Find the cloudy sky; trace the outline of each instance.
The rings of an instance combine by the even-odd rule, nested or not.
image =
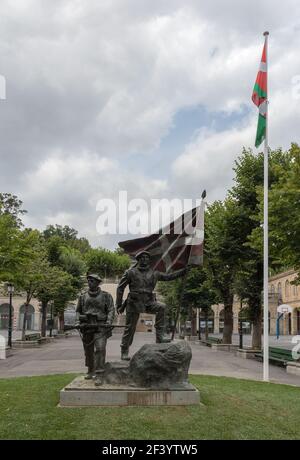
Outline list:
[[[117,202],[119,190],[126,190],[129,198],[197,198],[206,187],[208,201],[223,199],[232,182],[232,165],[244,146],[253,148],[258,112],[250,99],[262,51],[264,30],[269,30],[270,146],[288,148],[291,141],[299,142],[300,102],[300,2],[296,0],[282,2],[277,0],[252,1],[230,0],[100,0],[0,0],[0,74],[6,79],[6,100],[0,99],[0,190],[17,194],[23,201],[28,213],[25,220],[26,225],[42,229],[49,224],[71,225],[79,230],[79,235],[88,237],[94,246],[115,247],[120,235],[99,236],[96,230],[96,222],[99,215],[96,206],[98,199],[109,198]]]

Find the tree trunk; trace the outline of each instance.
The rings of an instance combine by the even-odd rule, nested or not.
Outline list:
[[[178,323],[180,312],[180,304],[177,309],[176,314],[174,325],[174,327],[172,333],[171,339],[173,342],[174,338],[176,332],[176,328]],[[180,329],[179,331],[179,336],[180,334]]]
[[[253,321],[252,342],[252,348],[255,349],[261,349],[262,339],[261,341],[262,335],[262,312],[260,307],[260,305],[258,309],[257,306],[253,308],[251,308],[251,309],[253,313]],[[250,302],[249,305],[250,307]]]
[[[206,307],[205,312],[205,339],[207,342],[208,338],[208,334],[209,336],[208,331],[208,310]]]
[[[197,334],[197,317],[194,309],[192,307],[192,313],[191,330],[191,334],[192,336],[196,336]]]
[[[42,302],[42,308],[41,306],[42,312],[41,330],[41,335],[42,337],[46,337],[46,326],[47,314],[47,310],[48,302],[44,302],[46,301]]]
[[[64,331],[64,311],[58,313],[59,319],[59,331],[62,332]]]
[[[223,339],[223,343],[226,344],[231,344],[232,342],[233,322],[233,315],[232,308],[233,298],[225,303],[224,304],[224,320]]]

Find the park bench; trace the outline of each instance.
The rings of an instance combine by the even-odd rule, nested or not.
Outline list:
[[[30,334],[26,334],[25,337],[25,341],[39,341],[41,338],[41,334],[39,333],[34,333]]]
[[[274,347],[269,347],[269,362],[273,362],[275,364],[285,367],[289,361],[293,361],[292,352],[291,350],[287,349],[280,348]],[[255,353],[255,357],[259,359],[261,362],[263,359],[263,352]]]
[[[221,338],[213,337],[208,337],[207,340],[209,343],[216,344],[220,344],[222,343],[222,339]]]
[[[200,341],[208,346],[211,346],[213,344],[220,344],[222,343],[222,339],[221,338],[213,337],[208,337],[207,340],[202,340]]]

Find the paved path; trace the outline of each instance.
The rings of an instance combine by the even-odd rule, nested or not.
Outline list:
[[[83,351],[80,337],[76,334],[68,338],[56,339],[51,343],[35,349],[14,349],[12,356],[5,360],[0,360],[0,378],[40,375],[63,373],[78,373],[85,372]],[[224,376],[257,380],[262,380],[262,364],[254,360],[245,359],[236,357],[233,352],[219,351],[213,351],[208,347],[195,343],[191,343],[193,354],[190,370],[193,374]],[[288,374],[285,369],[271,365],[270,368],[270,379],[272,382],[288,384],[300,386],[300,377]],[[120,360],[120,335],[116,334],[108,341],[107,354],[107,360]],[[144,333],[136,333],[133,345],[131,348],[131,354],[138,350],[145,343],[154,343],[154,334]]]

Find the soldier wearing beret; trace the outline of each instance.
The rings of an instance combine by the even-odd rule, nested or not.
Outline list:
[[[156,343],[170,342],[170,340],[164,337],[165,317],[165,304],[157,301],[153,291],[158,280],[169,281],[177,278],[186,273],[186,267],[171,274],[164,273],[154,270],[150,266],[150,253],[143,250],[136,254],[137,264],[125,272],[119,283],[117,290],[116,307],[118,313],[122,313],[126,307],[126,323],[121,344],[121,360],[129,360],[129,348],[132,343],[138,319],[140,313],[145,312],[157,315],[156,316],[155,326],[156,330]],[[127,284],[129,287],[129,293],[126,301],[122,304],[123,294]]]
[[[95,385],[102,385],[102,377],[104,370],[106,351],[106,346],[107,340],[112,334],[112,328],[109,327],[113,322],[115,314],[113,299],[109,293],[101,290],[100,286],[101,278],[96,274],[87,274],[88,287],[88,291],[80,295],[76,310],[76,324],[81,332],[85,355],[85,363],[88,369],[85,379],[92,379],[95,373]]]

